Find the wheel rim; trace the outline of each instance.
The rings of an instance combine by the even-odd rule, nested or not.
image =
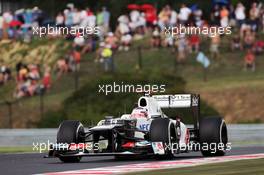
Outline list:
[[[227,128],[224,120],[223,119],[220,127],[220,143],[227,144],[228,140],[227,132]]]

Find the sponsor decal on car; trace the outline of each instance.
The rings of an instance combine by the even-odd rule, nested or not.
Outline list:
[[[152,142],[152,146],[154,153],[155,154],[164,155],[165,153],[164,146],[163,148],[163,143],[161,142]]]
[[[146,141],[142,141],[140,142],[136,142],[136,146],[140,147],[143,146],[150,146],[151,145],[150,142]]]
[[[139,128],[140,130],[149,131],[150,127],[150,124],[142,124],[138,126],[140,127]]]

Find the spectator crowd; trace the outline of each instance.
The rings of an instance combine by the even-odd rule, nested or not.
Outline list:
[[[129,4],[127,7],[127,13],[121,15],[117,18],[115,30],[111,30],[110,23],[111,14],[105,6],[95,11],[89,8],[78,9],[72,4],[68,4],[67,7],[56,15],[54,22],[48,19],[45,13],[37,7],[30,9],[21,9],[14,12],[7,11],[0,15],[0,39],[21,40],[25,42],[30,42],[34,36],[32,34],[32,28],[38,26],[52,25],[60,27],[99,27],[100,31],[100,35],[87,35],[81,38],[79,34],[63,36],[67,39],[72,41],[72,49],[66,53],[64,57],[57,60],[55,67],[58,80],[64,73],[77,71],[80,69],[81,59],[83,55],[89,52],[96,52],[95,62],[102,65],[105,72],[110,72],[115,70],[115,66],[113,60],[113,53],[120,51],[130,51],[133,41],[145,38],[150,38],[150,48],[156,48],[165,47],[172,48],[177,54],[177,61],[184,63],[189,53],[198,53],[201,48],[203,37],[210,39],[210,51],[212,60],[220,57],[220,46],[223,36],[218,34],[213,37],[195,34],[187,35],[181,34],[177,37],[169,36],[164,35],[164,28],[169,27],[185,26],[206,27],[214,26],[219,27],[224,27],[231,26],[233,33],[229,42],[230,46],[230,50],[235,51],[245,50],[246,54],[244,60],[246,70],[255,70],[255,54],[263,54],[264,44],[263,38],[258,37],[260,33],[264,33],[264,5],[261,3],[252,2],[250,7],[245,7],[240,1],[236,5],[228,4],[225,5],[215,4],[211,11],[209,20],[206,20],[203,10],[196,4],[189,6],[183,3],[179,9],[175,9],[168,5],[164,6],[160,11],[150,4],[136,5],[138,4]],[[18,63],[16,67],[16,80],[17,84],[15,93],[15,97],[20,98],[26,96],[32,96],[50,88],[51,84],[51,67],[46,66],[43,68],[39,65]],[[11,70],[7,65],[1,64],[0,71],[0,84],[3,84],[12,78]],[[51,38],[59,36],[46,36]]]
[[[51,85],[51,81],[50,68],[45,66],[44,71],[42,78],[41,79],[40,65],[30,64],[27,65],[20,62],[16,64],[16,89],[14,93],[14,97],[19,98],[27,96],[31,96],[38,95],[49,89]]]

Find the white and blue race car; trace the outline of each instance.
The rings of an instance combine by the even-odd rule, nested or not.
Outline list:
[[[179,94],[175,95],[163,95],[143,96],[138,99],[137,106],[132,110],[131,114],[123,114],[120,118],[106,117],[95,126],[85,130],[84,126],[79,121],[71,120],[63,121],[58,128],[57,137],[57,143],[50,145],[50,149],[48,157],[57,157],[64,162],[79,162],[83,156],[115,156],[117,159],[140,156],[152,156],[158,158],[163,158],[167,159],[172,158],[183,152],[200,151],[205,156],[223,156],[230,145],[228,145],[227,127],[224,120],[220,117],[200,117],[200,96],[195,94]],[[194,121],[193,125],[189,127],[182,122],[177,116],[166,116],[162,110],[165,108],[189,108],[192,114]]]

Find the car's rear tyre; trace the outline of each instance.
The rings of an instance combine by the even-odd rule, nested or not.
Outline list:
[[[210,156],[221,156],[225,155],[225,153],[226,145],[228,141],[227,128],[224,120],[220,117],[209,117],[201,119],[199,127],[199,134],[201,151],[202,155],[207,157]]]
[[[165,154],[163,155],[155,155],[156,158],[161,159],[170,159],[174,157],[171,149],[172,143],[174,143],[176,140],[176,134],[175,125],[167,118],[157,118],[159,119],[155,119],[151,122],[150,131],[150,141],[153,142],[162,142],[165,150]]]
[[[72,120],[65,120],[67,121],[63,121],[60,125],[57,134],[57,143],[65,143],[69,144],[74,143],[78,144],[79,143],[84,143],[84,128],[82,124],[78,121]],[[65,157],[59,157],[59,158],[62,162],[69,163],[79,162],[81,160],[81,156],[69,156]]]

